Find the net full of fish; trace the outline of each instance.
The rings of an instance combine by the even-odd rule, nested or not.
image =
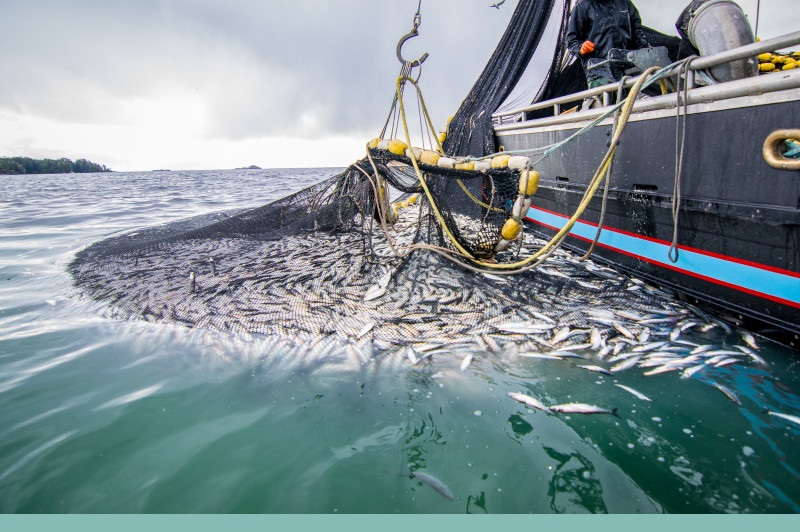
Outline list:
[[[348,189],[353,204],[367,206],[347,211],[321,199],[333,185],[327,181],[316,186],[317,195],[307,195],[302,206],[292,199],[260,209],[231,214],[216,214],[119,235],[81,250],[69,267],[80,293],[104,304],[104,314],[117,319],[143,320],[268,338],[291,347],[292,356],[303,358],[338,357],[353,366],[382,361],[392,354],[415,365],[440,354],[457,355],[464,371],[479,352],[492,352],[558,362],[571,361],[580,369],[610,375],[639,367],[647,376],[676,372],[687,378],[701,371],[742,363],[763,364],[753,337],[743,336],[743,345],[727,348],[682,340],[682,334],[701,334],[727,326],[655,288],[590,261],[582,261],[566,250],[557,250],[541,267],[513,275],[481,274],[423,249],[401,258],[394,254],[386,234],[375,221],[368,201]],[[430,240],[432,214],[422,201],[399,211],[399,218],[389,234],[395,249],[417,242]],[[503,254],[506,261],[540,248],[545,242],[526,232],[516,246]],[[480,223],[454,213],[453,218],[466,230],[481,231]],[[275,230],[265,231],[263,226],[276,217],[281,219]]]

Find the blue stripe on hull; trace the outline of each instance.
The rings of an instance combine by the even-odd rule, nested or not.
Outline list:
[[[641,238],[611,229],[603,228],[598,244],[611,249],[634,256],[643,260],[696,277],[700,277],[772,300],[780,300],[793,306],[800,307],[800,277],[784,274],[731,260],[690,250],[680,249],[678,262],[673,263],[668,260],[669,244]],[[565,225],[569,218],[532,207],[529,211],[527,220],[559,229]],[[574,225],[570,235],[591,241],[595,238],[597,229],[594,225],[579,221]]]

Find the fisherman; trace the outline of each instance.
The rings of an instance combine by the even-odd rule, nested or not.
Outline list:
[[[637,9],[630,0],[580,0],[572,11],[568,27],[567,42],[570,52],[582,61],[589,88],[605,85],[613,82],[608,69],[599,69],[595,71],[589,68],[592,62],[598,62],[606,59],[611,49],[629,50],[649,47],[641,22],[641,18]]]

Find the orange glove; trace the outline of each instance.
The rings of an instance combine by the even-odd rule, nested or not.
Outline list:
[[[586,55],[595,51],[595,45],[593,42],[586,40],[582,45],[580,49],[580,54],[582,55]]]

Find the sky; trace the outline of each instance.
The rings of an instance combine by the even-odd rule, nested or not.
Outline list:
[[[400,64],[394,52],[398,39],[410,30],[420,0],[23,0],[0,0],[0,157],[85,158],[117,171],[222,169],[256,165],[265,168],[344,167],[364,156],[366,142],[380,133],[389,112]],[[499,0],[422,0],[420,35],[408,41],[402,51],[408,60],[429,52],[419,83],[435,125],[442,128],[447,117],[454,114],[493,52],[518,1],[508,0],[498,9],[491,6]],[[795,0],[761,0],[758,35],[765,39],[798,30]],[[646,26],[674,35],[674,23],[689,0],[634,0]],[[754,27],[759,0],[738,1]]]

